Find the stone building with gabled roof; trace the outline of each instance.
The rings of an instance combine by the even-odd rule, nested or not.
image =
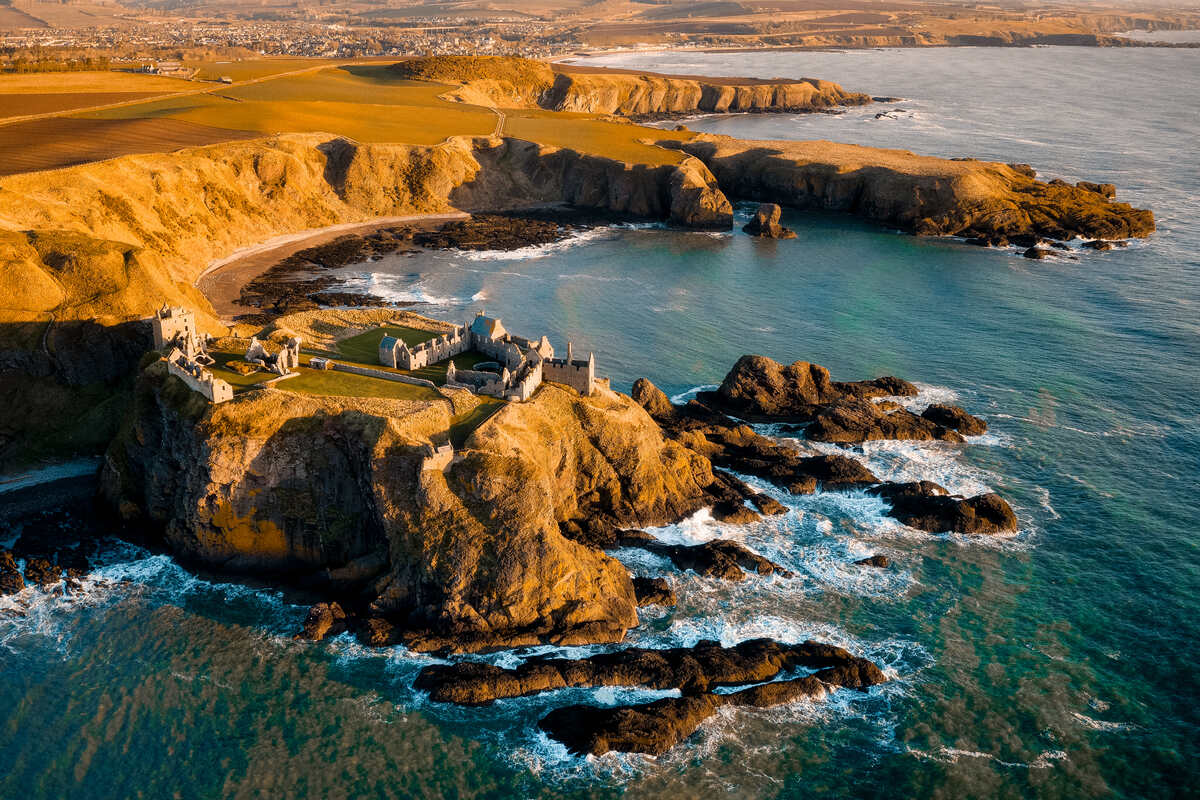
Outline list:
[[[406,370],[420,369],[469,351],[475,351],[494,361],[498,367],[497,371],[455,369],[452,362],[447,369],[447,385],[469,389],[474,392],[519,401],[529,399],[543,380],[551,380],[571,386],[585,396],[590,395],[596,386],[594,353],[581,360],[574,359],[570,342],[567,359],[554,359],[554,350],[546,336],[533,340],[511,334],[505,329],[500,319],[488,316],[482,311],[467,325],[459,326],[412,347],[399,338],[388,334],[382,337],[379,347],[379,361],[383,365]]]

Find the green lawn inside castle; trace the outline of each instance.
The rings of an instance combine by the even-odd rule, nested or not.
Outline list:
[[[317,396],[397,400],[420,404],[448,403],[453,411],[448,437],[455,447],[461,446],[471,432],[508,402],[528,400],[539,388],[543,379],[561,382],[588,396],[597,382],[594,356],[575,360],[569,342],[566,358],[556,358],[547,338],[532,340],[507,333],[501,321],[479,313],[469,325],[452,325],[409,312],[386,309],[328,309],[284,316],[257,331],[241,325],[219,338],[199,334],[191,311],[164,307],[151,318],[155,348],[167,364],[167,371],[209,404],[221,404],[263,389]],[[396,366],[396,350],[409,354],[410,370]]]

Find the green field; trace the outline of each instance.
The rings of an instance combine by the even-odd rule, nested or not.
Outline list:
[[[379,343],[385,333],[399,338],[411,346],[432,339],[438,334],[425,330],[396,326],[387,326],[369,331],[338,342],[338,352],[344,360],[371,366],[387,371],[429,380],[439,386],[445,383],[448,362],[443,362],[415,370],[395,369],[378,364],[378,349]],[[456,369],[473,369],[475,365],[491,359],[478,353],[468,351],[453,358]]]
[[[298,369],[299,376],[283,381],[276,386],[281,390],[316,395],[398,399],[429,402],[443,399],[437,391],[431,388],[347,373],[323,370],[314,370],[303,366]]]

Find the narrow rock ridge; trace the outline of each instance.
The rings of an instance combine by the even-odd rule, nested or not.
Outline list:
[[[888,680],[878,665],[838,647],[811,641],[793,645],[760,638],[729,647],[705,640],[690,648],[652,649],[633,648],[576,660],[552,658],[529,659],[511,670],[473,661],[425,667],[413,685],[428,692],[433,701],[482,706],[498,699],[527,696],[557,689],[614,686],[680,690],[682,696],[642,704],[609,708],[578,704],[553,710],[538,725],[574,753],[598,755],[613,751],[661,754],[688,737],[723,705],[766,707],[807,699],[818,700],[840,687],[863,691]],[[815,670],[812,674],[775,680],[799,669]],[[745,686],[736,692],[718,694],[714,689]]]

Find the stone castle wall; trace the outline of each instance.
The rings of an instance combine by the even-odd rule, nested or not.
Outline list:
[[[216,378],[206,371],[202,371],[199,377],[195,375],[174,361],[168,360],[167,364],[169,373],[179,378],[191,389],[201,394],[214,404],[231,400],[233,396],[232,386],[228,382]]]

